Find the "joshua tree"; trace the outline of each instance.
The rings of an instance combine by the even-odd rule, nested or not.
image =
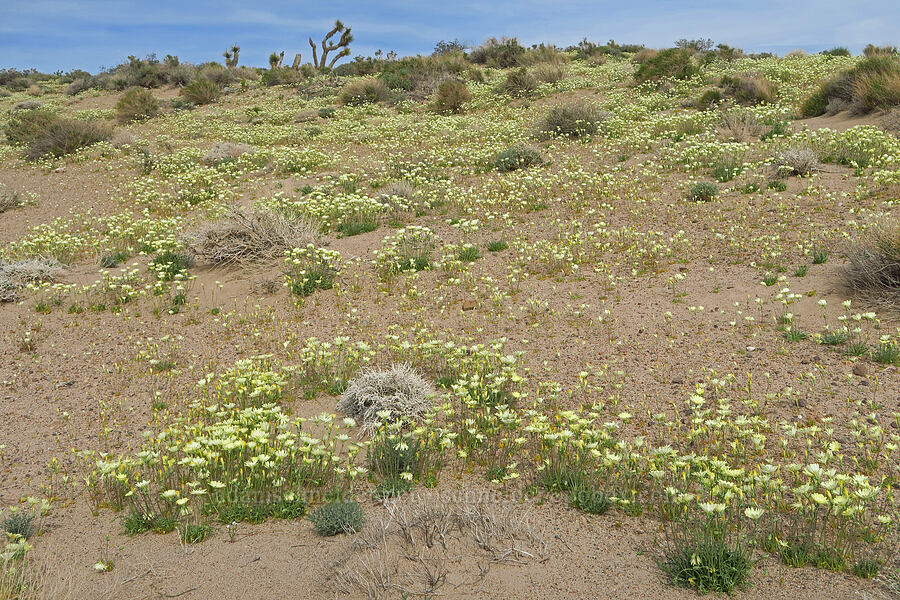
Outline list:
[[[317,57],[317,48],[311,37],[307,40],[312,48],[313,58],[313,65],[320,69],[324,69],[327,65],[330,69],[340,58],[351,55],[349,45],[353,40],[353,36],[350,28],[345,26],[340,20],[336,20],[335,24],[332,30],[327,33],[321,42],[322,53],[320,61]],[[327,55],[331,52],[340,49],[337,54],[333,56],[332,60],[326,64]],[[342,34],[337,43],[328,41],[339,32]]]
[[[269,57],[269,64],[272,69],[280,68],[281,67],[284,55],[284,50],[279,53],[272,52]]]
[[[236,67],[238,63],[239,57],[240,47],[234,44],[230,49],[224,52],[223,55],[225,59],[225,63],[226,67]]]
[[[301,53],[296,53],[291,68],[294,70],[299,70],[300,65],[301,61]]]

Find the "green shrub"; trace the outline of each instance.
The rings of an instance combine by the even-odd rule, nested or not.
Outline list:
[[[34,519],[34,515],[21,510],[17,510],[8,514],[2,522],[2,527],[4,532],[9,535],[29,539],[34,533],[35,528]]]
[[[198,524],[185,524],[181,530],[181,539],[186,544],[195,544],[203,541],[211,534],[211,529],[210,525],[203,523]]]
[[[59,119],[50,124],[42,133],[30,142],[26,151],[26,159],[35,160],[45,156],[61,157],[101,141],[109,140],[112,135],[112,130],[107,124],[95,121]]]
[[[355,80],[348,83],[343,87],[339,95],[339,99],[343,104],[351,106],[356,106],[369,103],[375,103],[385,101],[391,96],[388,88],[383,81],[373,78],[368,79]]]
[[[690,191],[690,199],[699,202],[704,202],[712,200],[718,195],[718,187],[713,182],[700,182],[693,186]]]
[[[600,124],[609,118],[609,113],[599,110],[595,105],[579,102],[571,102],[567,104],[554,106],[548,112],[539,123],[538,130],[543,137],[558,135],[576,138],[595,134],[599,129]]]
[[[722,90],[717,89],[711,89],[704,92],[699,98],[697,102],[697,109],[706,110],[715,106],[722,102],[723,98]]]
[[[180,95],[187,101],[195,105],[205,105],[216,101],[220,96],[222,92],[221,88],[211,80],[204,77],[198,77],[180,91]]]
[[[19,110],[12,112],[7,123],[4,128],[4,132],[9,143],[14,145],[27,144],[44,133],[50,125],[59,121],[59,117],[50,111],[42,108],[27,110]]]
[[[697,73],[698,69],[693,60],[692,55],[687,49],[672,48],[659,51],[656,55],[649,58],[639,66],[635,74],[635,78],[639,82],[655,81],[663,78],[680,79],[686,79]]]
[[[355,533],[361,528],[365,520],[362,508],[358,503],[352,500],[337,500],[324,505],[312,512],[308,517],[312,522],[318,534],[322,536],[332,536],[343,533]]]
[[[506,172],[529,167],[542,165],[544,160],[540,153],[535,149],[529,146],[519,144],[511,147],[499,153],[494,162],[495,169],[501,172]]]
[[[836,47],[829,50],[824,50],[820,53],[827,56],[851,56],[851,53],[848,48],[844,47]]]
[[[457,114],[461,112],[464,104],[471,99],[471,94],[467,86],[464,82],[456,80],[448,80],[440,83],[433,102],[432,107],[435,112],[446,114]]]
[[[593,489],[590,487],[584,487],[570,492],[571,501],[573,506],[581,510],[590,514],[603,514],[607,512],[612,504],[610,498],[600,490]]]
[[[434,82],[443,80],[449,77],[458,78],[470,67],[461,54],[457,52],[438,56],[411,56],[392,61],[387,61],[380,65],[381,71],[378,77],[388,88],[413,93],[418,96],[429,95],[434,92]],[[358,74],[370,74],[365,71]]]
[[[161,281],[170,281],[174,279],[177,274],[185,272],[194,264],[193,256],[184,252],[173,250],[165,250],[155,254],[150,263],[150,269],[154,272],[156,277]]]
[[[504,81],[498,90],[503,93],[514,96],[524,96],[534,91],[538,86],[538,82],[536,78],[523,67],[508,72]]]
[[[143,119],[153,118],[158,114],[159,108],[159,103],[150,91],[144,88],[136,87],[127,91],[118,101],[116,105],[116,118],[119,123],[124,124]]]
[[[822,88],[809,95],[801,104],[800,109],[800,113],[802,117],[806,118],[818,116],[824,114],[826,111],[829,100],[826,89]]]
[[[800,111],[802,116],[811,117],[848,108],[857,113],[863,113],[878,109],[888,109],[900,103],[900,56],[892,53],[875,53],[860,61],[852,69],[839,73],[824,83],[801,104]]]
[[[276,67],[266,71],[261,75],[260,80],[263,84],[268,86],[285,85],[295,85],[304,81],[306,78],[301,71],[286,67]]]
[[[474,63],[499,68],[507,68],[519,65],[519,60],[526,54],[526,49],[520,45],[517,38],[510,38],[504,37],[499,40],[492,37],[487,40],[482,44],[471,51],[469,55],[469,60]]]
[[[710,537],[694,545],[687,544],[668,554],[663,564],[663,568],[670,576],[674,585],[692,588],[701,593],[712,591],[730,593],[747,582],[752,565],[751,558],[746,551],[738,547],[730,545],[725,541],[714,537]]]

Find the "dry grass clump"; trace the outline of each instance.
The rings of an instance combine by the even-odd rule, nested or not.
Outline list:
[[[560,64],[548,63],[541,63],[532,68],[531,73],[540,83],[556,83],[565,78],[566,72],[565,68]]]
[[[74,591],[72,573],[63,573],[60,567],[61,563],[56,561],[48,561],[50,565],[38,567],[29,559],[0,559],[0,600],[69,600],[76,597]],[[66,567],[74,567],[74,561],[67,561]]]
[[[738,103],[745,104],[775,103],[777,90],[774,84],[763,76],[758,74],[724,76],[719,84],[724,88],[726,96],[734,98]]]
[[[900,221],[891,221],[876,225],[855,241],[850,244],[847,254],[850,263],[844,272],[844,282],[847,287],[855,292],[870,304],[887,306],[895,311],[900,304]]]
[[[155,117],[159,111],[159,103],[153,95],[148,89],[136,87],[129,90],[117,101],[115,109],[117,121],[121,124],[126,124],[131,122]]]
[[[214,166],[227,161],[236,160],[243,155],[254,151],[252,147],[246,144],[227,142],[216,142],[201,158],[201,162],[207,165]]]
[[[19,110],[35,110],[44,107],[44,103],[39,101],[33,100],[27,100],[16,103],[12,106],[12,110],[16,111]]]
[[[115,130],[109,141],[110,145],[115,148],[120,149],[126,146],[134,147],[136,143],[136,139],[132,133],[128,130],[119,128]]]
[[[838,74],[827,81],[801,104],[800,111],[803,117],[813,117],[841,110],[849,110],[854,114],[864,114],[878,109],[887,110],[900,104],[900,56],[892,53],[872,54],[858,63],[851,69]]]
[[[766,129],[764,124],[760,122],[754,114],[746,110],[734,110],[722,113],[721,121],[718,130],[720,136],[727,141],[746,142],[755,137],[762,135]]]
[[[882,129],[897,136],[900,136],[900,106],[884,114],[880,119],[879,124]]]
[[[292,220],[279,213],[268,211],[249,212],[241,210],[233,210],[220,220],[207,226],[188,238],[187,245],[197,259],[212,265],[246,265],[283,258],[285,252],[293,248],[302,248],[316,240],[317,236],[315,226],[304,220]]]
[[[415,189],[408,181],[402,180],[389,182],[380,189],[379,200],[384,204],[388,205],[393,210],[407,210],[415,206],[416,193]],[[400,198],[403,200],[398,202],[396,198]]]
[[[552,107],[538,124],[537,128],[539,137],[565,136],[576,138],[596,134],[603,122],[610,118],[610,113],[601,110],[593,104],[575,101]]]
[[[776,175],[780,177],[795,175],[803,177],[808,176],[813,172],[819,169],[820,165],[818,156],[813,150],[806,148],[794,148],[783,151],[775,157]]]
[[[10,190],[1,184],[0,185],[0,213],[19,207],[23,205],[22,195],[17,190]]]
[[[27,259],[9,263],[0,262],[0,302],[15,302],[20,298],[18,293],[21,288],[30,283],[36,283],[53,280],[64,268],[62,264],[55,260],[49,259]]]
[[[378,414],[388,410],[390,420],[405,419],[415,419],[422,416],[432,405],[435,395],[433,386],[418,374],[407,364],[397,364],[386,370],[369,369],[359,374],[342,394],[338,409],[357,421],[363,433],[371,434],[386,420]]]
[[[410,494],[384,502],[386,515],[363,530],[345,555],[334,564],[333,580],[340,594],[378,599],[404,597],[438,597],[446,589],[470,598],[484,587],[492,566],[498,564],[523,566],[546,558],[548,551],[545,531],[521,505],[479,497],[453,496],[446,494]]]
[[[340,91],[339,98],[342,104],[350,106],[354,106],[385,101],[390,97],[390,90],[381,79],[372,78],[355,80],[346,84]]]

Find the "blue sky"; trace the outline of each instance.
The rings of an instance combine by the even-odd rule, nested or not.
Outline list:
[[[338,17],[354,29],[353,56],[372,54],[376,49],[395,50],[401,55],[431,52],[436,40],[457,38],[476,45],[488,36],[515,35],[524,43],[550,42],[565,46],[586,37],[599,43],[611,39],[657,47],[670,46],[677,38],[707,37],[752,51],[784,52],[797,47],[812,51],[843,44],[856,51],[866,43],[900,45],[900,0],[841,0],[669,1],[503,0],[431,2],[407,0],[305,2],[234,0],[203,1],[59,0],[0,0],[0,68],[35,68],[48,72],[81,68],[92,71],[121,62],[127,55],[174,54],[189,62],[220,60],[222,51],[234,42],[242,47],[241,64],[263,66],[270,52],[285,50],[286,58],[302,51],[304,62],[311,57],[306,37],[318,39]]]

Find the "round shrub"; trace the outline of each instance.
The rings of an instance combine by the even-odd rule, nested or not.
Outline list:
[[[196,105],[202,105],[211,103],[218,99],[222,92],[221,88],[214,82],[204,77],[197,77],[194,81],[182,88],[180,95],[187,101]]]
[[[9,143],[15,145],[26,144],[43,134],[50,125],[58,121],[59,117],[50,111],[42,108],[18,110],[10,114],[9,120],[4,128],[4,132]]]
[[[159,103],[150,91],[144,88],[136,87],[127,91],[118,101],[116,105],[116,118],[119,123],[124,124],[139,120],[153,118],[159,113]]]
[[[26,159],[35,160],[48,155],[58,157],[64,156],[83,148],[99,142],[109,140],[112,135],[112,128],[103,122],[63,119],[58,119],[50,124],[42,133],[30,142],[26,151]]]
[[[679,48],[672,48],[660,51],[656,55],[646,59],[636,71],[635,77],[638,82],[655,81],[663,78],[680,79],[687,79],[697,72],[698,68],[694,62],[691,54],[688,50]]]
[[[697,102],[697,108],[703,110],[707,110],[719,104],[723,99],[723,95],[720,89],[712,89],[704,92],[699,98]]]
[[[459,114],[462,110],[464,104],[471,99],[471,93],[464,82],[456,80],[447,80],[440,84],[436,93],[432,107],[435,112],[446,114]]]
[[[389,98],[390,94],[389,89],[381,79],[370,78],[368,79],[356,80],[348,83],[343,87],[339,95],[340,101],[345,105],[354,106],[385,101]]]
[[[11,536],[27,539],[33,535],[35,527],[34,522],[34,516],[23,511],[19,510],[14,512],[10,512],[8,516],[3,520],[2,527],[4,532]]]
[[[714,199],[718,193],[718,188],[713,182],[700,182],[693,186],[690,191],[690,199],[697,202],[705,202]]]
[[[721,84],[725,89],[727,95],[734,98],[739,103],[749,105],[764,103],[773,104],[776,100],[776,87],[771,81],[760,75],[742,75],[744,76],[722,77]]]
[[[517,38],[508,38],[504,37],[499,40],[495,38],[490,38],[481,45],[473,49],[469,55],[469,59],[472,63],[483,64],[493,67],[508,68],[519,64],[519,59],[526,53],[526,49],[520,45]]]
[[[792,175],[807,176],[818,169],[820,165],[818,156],[813,150],[806,148],[796,148],[783,151],[775,157],[775,164],[778,176],[787,176]]]
[[[337,409],[359,422],[364,432],[378,427],[382,420],[378,413],[389,411],[391,420],[406,419],[415,419],[423,415],[432,405],[435,395],[433,387],[407,364],[398,364],[387,370],[368,370],[363,372],[354,379],[343,393]]]
[[[544,160],[540,153],[532,147],[519,144],[511,147],[498,154],[495,160],[494,165],[496,169],[501,172],[506,172],[543,164]]]
[[[312,512],[308,517],[313,524],[318,534],[324,536],[332,536],[344,533],[355,533],[361,528],[365,520],[362,508],[356,501],[348,500],[338,500],[324,505]]]
[[[560,82],[565,76],[565,70],[561,65],[548,63],[542,63],[537,65],[532,69],[532,73],[535,78],[542,83],[548,83],[550,84]]]
[[[522,68],[508,72],[505,81],[500,87],[500,91],[506,94],[514,96],[523,96],[535,90],[538,86],[538,82],[536,78],[523,67]]]
[[[552,107],[538,125],[539,133],[546,137],[558,135],[576,138],[595,134],[599,129],[600,124],[609,118],[611,114],[600,110],[594,105],[577,102],[571,102],[567,104]]]

